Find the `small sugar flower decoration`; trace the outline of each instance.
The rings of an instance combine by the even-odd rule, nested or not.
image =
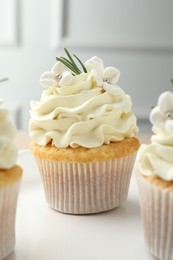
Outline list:
[[[153,125],[156,126],[161,129],[167,131],[165,132],[173,133],[173,93],[169,91],[168,91],[161,94],[158,100],[158,105],[154,108],[152,110],[150,116],[150,120]]]
[[[120,72],[117,68],[111,67],[104,68],[103,61],[97,57],[95,56],[87,61],[85,64],[85,66],[90,73],[90,77],[91,75],[95,80],[98,86],[103,86],[103,89],[113,95],[117,95],[121,90],[121,88],[116,85],[120,77]]]
[[[60,86],[61,87],[70,85],[70,84],[72,81],[73,77],[82,73],[81,69],[78,66],[71,55],[65,47],[64,50],[67,56],[67,58],[65,57],[56,57],[57,62],[58,61],[51,70],[44,73],[42,75],[40,79],[40,83],[42,86],[51,87],[56,87]],[[85,74],[87,71],[84,65],[78,57],[74,54],[73,55],[78,62],[81,66]]]
[[[72,75],[70,71],[68,71],[66,67],[59,61],[52,67],[51,71],[47,71],[42,74],[40,80],[40,84],[44,87],[49,87],[51,86],[56,87],[60,86],[61,87],[65,86],[71,83],[72,79]]]

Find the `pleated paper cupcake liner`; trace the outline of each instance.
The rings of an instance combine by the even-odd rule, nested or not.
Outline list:
[[[118,159],[114,159],[109,161],[86,163],[72,163],[53,161],[49,161],[43,160],[38,157],[36,158],[44,186],[46,200],[49,206],[58,211],[71,214],[87,214],[100,212],[109,210],[119,206],[126,200],[128,193],[130,179],[136,154],[137,153],[130,154],[130,156]]]
[[[163,189],[154,185],[153,185],[143,178],[141,174],[137,174],[137,181],[139,189],[141,210],[141,215],[143,223],[145,239],[147,245],[152,255],[153,255],[159,259],[164,260],[173,260],[173,190],[167,189]]]
[[[15,183],[11,185],[1,188],[0,189],[0,259],[2,259],[9,255],[14,249],[15,245],[15,227],[16,207],[17,201],[20,183],[20,180]]]

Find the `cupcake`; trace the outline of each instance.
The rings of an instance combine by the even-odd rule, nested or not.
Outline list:
[[[16,164],[17,154],[17,149],[13,142],[13,140],[16,134],[16,129],[12,122],[10,118],[7,110],[1,108],[0,111],[0,259],[2,259],[9,255],[13,250],[15,246],[15,224],[16,208],[19,189],[20,182],[22,174],[22,169]]]
[[[151,111],[150,120],[153,125],[153,135],[151,138],[151,144],[147,145],[142,145],[137,156],[137,164],[138,168],[136,176],[139,188],[141,212],[146,243],[152,255],[153,255],[159,259],[166,260],[173,260],[173,93],[169,92],[164,92],[159,97],[157,106]]]
[[[48,88],[43,91],[40,101],[31,101],[31,117],[29,127],[29,131],[31,139],[30,147],[31,151],[35,158],[43,181],[46,199],[49,206],[54,209],[64,213],[77,214],[84,214],[95,213],[109,210],[120,206],[127,198],[130,179],[136,153],[139,147],[139,141],[134,137],[137,131],[136,118],[132,111],[132,105],[130,96],[126,94],[117,84],[120,74],[119,70],[113,67],[104,68],[103,61],[97,57],[93,57],[83,64],[75,54],[75,60],[65,48],[67,58],[57,58],[57,62],[51,70],[42,74],[40,80],[41,86]],[[76,61],[80,63],[83,71],[76,65]]]

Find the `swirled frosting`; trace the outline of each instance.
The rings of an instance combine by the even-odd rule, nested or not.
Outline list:
[[[166,181],[173,181],[173,93],[168,91],[161,94],[158,100],[158,104],[151,112],[150,116],[150,120],[153,125],[153,131],[154,135],[151,138],[151,144],[147,145],[142,145],[139,150],[137,158],[138,164],[141,171],[144,175],[149,176],[158,176],[162,179]]]
[[[69,146],[73,148],[80,146],[88,148],[97,147],[115,141],[120,141],[126,138],[132,137],[137,133],[136,118],[132,111],[132,105],[130,96],[124,93],[122,89],[116,85],[108,84],[108,77],[106,83],[102,79],[103,84],[97,84],[97,81],[89,70],[87,73],[82,73],[71,78],[63,81],[63,83],[59,84],[55,82],[56,78],[55,75],[51,74],[52,80],[45,80],[47,74],[49,73],[43,75],[41,83],[43,85],[49,81],[54,86],[49,86],[48,89],[43,91],[40,101],[31,101],[31,118],[29,126],[29,130],[32,141],[38,145],[45,146],[49,143],[59,148],[65,148]],[[117,71],[109,69],[107,73],[110,77],[114,77]],[[102,85],[111,90],[105,90]]]
[[[8,169],[14,166],[16,162],[17,156],[17,147],[14,145],[13,140],[16,134],[16,129],[11,120],[8,112],[6,109],[0,109],[0,169]]]

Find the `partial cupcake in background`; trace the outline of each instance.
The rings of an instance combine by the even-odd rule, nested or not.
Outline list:
[[[157,106],[151,111],[150,120],[153,125],[153,131],[154,135],[151,138],[151,144],[147,145],[142,145],[137,156],[137,163],[138,171],[136,175],[139,188],[141,212],[143,222],[144,232],[146,243],[152,255],[162,260],[173,260],[173,93],[168,91],[160,95]]]
[[[16,134],[16,129],[12,122],[6,109],[0,108],[0,259],[2,259],[9,255],[14,249],[15,245],[15,222],[17,201],[19,190],[20,182],[22,175],[22,170],[20,166],[16,165],[17,155],[17,149],[13,142],[13,140]],[[0,103],[2,103],[2,100],[0,100]]]
[[[136,123],[136,118],[132,111],[132,104],[130,96],[126,94],[117,84],[120,74],[119,70],[113,67],[104,68],[103,61],[97,57],[93,57],[84,64],[75,55],[73,58],[65,48],[68,59],[61,57],[51,70],[44,73],[41,77],[40,82],[42,86],[47,87],[43,92],[39,102],[35,101],[31,101],[31,118],[29,126],[29,131],[31,139],[30,149],[35,158],[38,165],[43,182],[47,203],[52,208],[65,213],[76,214],[84,214],[95,213],[109,210],[119,206],[126,200],[128,194],[129,184],[136,153],[139,147],[139,142],[135,137],[138,130]],[[80,62],[83,72],[77,66],[75,60]]]

